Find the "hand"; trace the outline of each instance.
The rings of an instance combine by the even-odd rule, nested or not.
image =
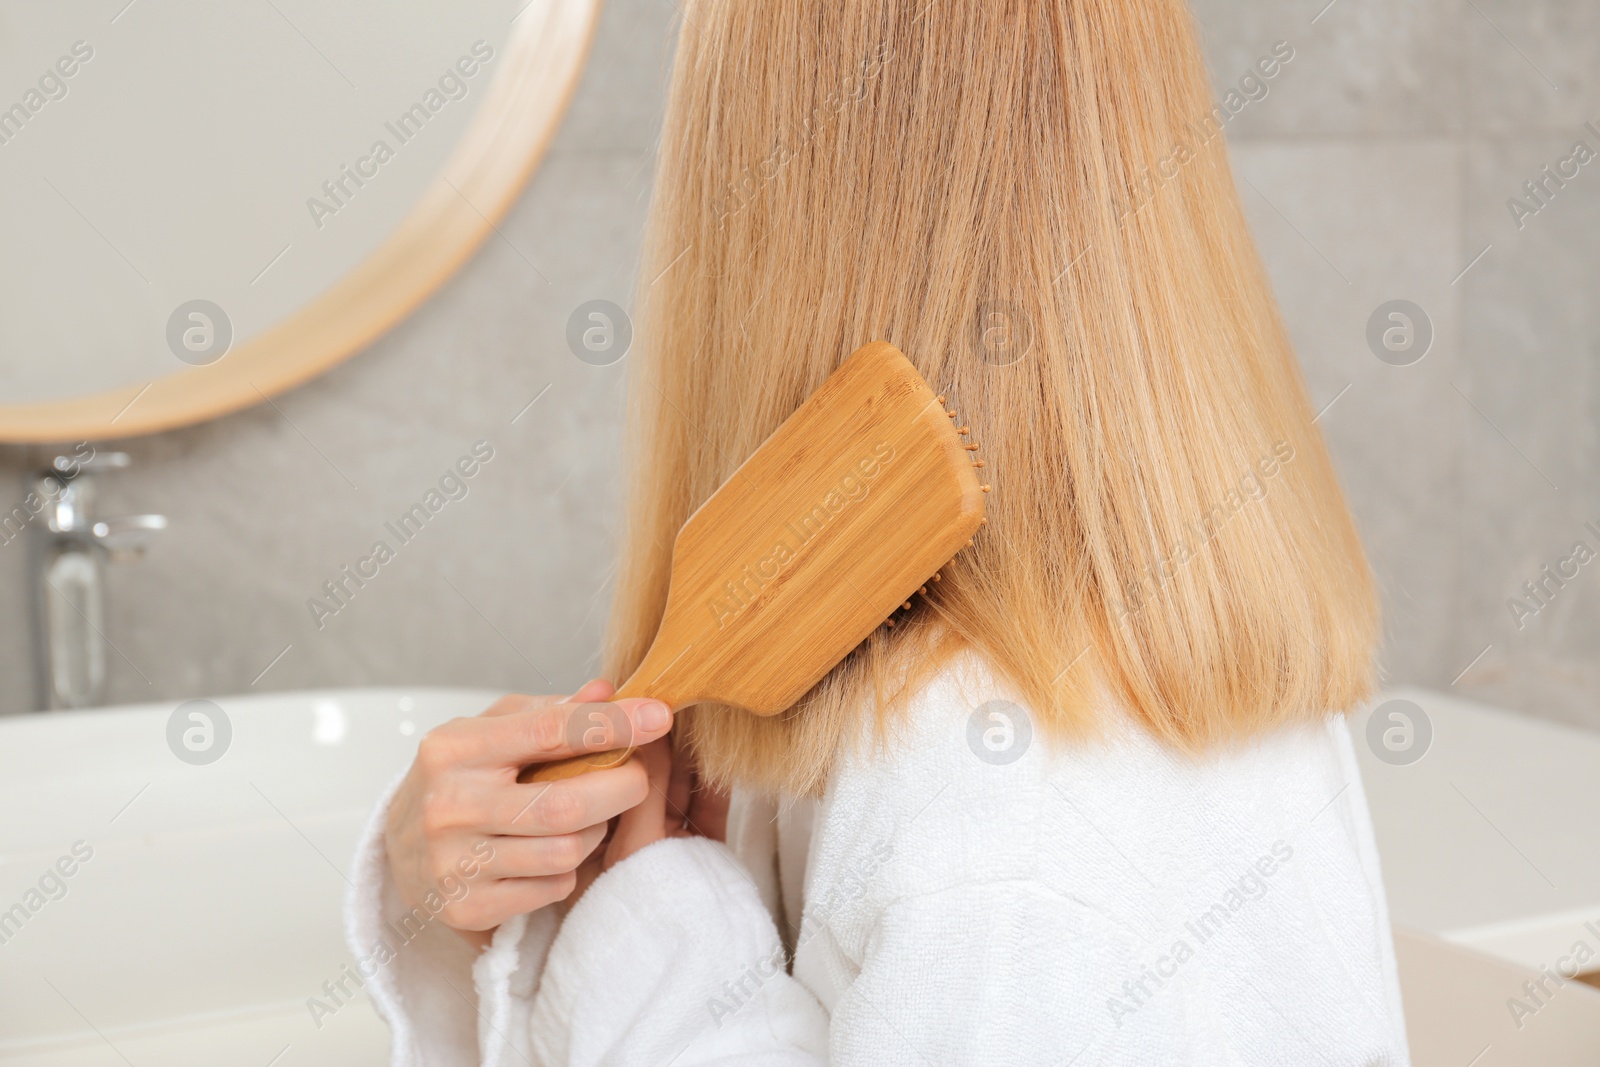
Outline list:
[[[674,756],[670,739],[664,737],[640,747],[631,761],[644,767],[650,790],[642,802],[621,814],[603,849],[595,851],[578,870],[578,886],[569,899],[573,903],[601,872],[647,846],[668,837],[702,836],[719,841],[725,841],[729,795],[713,789],[701,779],[692,760],[683,751]]]
[[[615,691],[611,683],[596,679],[569,697],[507,695],[478,717],[455,719],[427,733],[390,807],[385,830],[386,855],[401,898],[411,907],[422,907],[474,943],[485,945],[500,922],[566,898],[577,885],[577,868],[606,837],[609,820],[644,801],[650,793],[646,764],[640,760],[556,782],[519,784],[516,779],[524,765],[561,759],[577,754],[652,742],[668,733],[672,712],[658,701],[627,699],[618,702],[628,726],[600,746],[573,747],[589,736],[570,737],[569,723],[580,704],[608,700]],[[648,718],[654,707],[660,719]]]

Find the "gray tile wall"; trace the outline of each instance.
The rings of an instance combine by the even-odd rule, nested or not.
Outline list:
[[[1517,626],[1505,602],[1582,539],[1600,553],[1600,488],[1597,484],[1600,327],[1590,301],[1600,274],[1600,161],[1585,167],[1518,229],[1505,201],[1581,137],[1600,150],[1584,121],[1600,122],[1600,9],[1579,0],[1293,0],[1194,0],[1219,96],[1281,39],[1296,55],[1229,126],[1236,176],[1319,409],[1384,593],[1386,675],[1600,728],[1600,558]],[[106,482],[107,509],[165,512],[174,522],[142,562],[117,567],[111,575],[113,700],[132,701],[269,689],[376,683],[464,684],[543,692],[571,687],[593,672],[606,608],[617,506],[623,367],[589,368],[565,351],[563,326],[574,305],[598,296],[629,305],[675,15],[668,0],[610,0],[582,87],[551,153],[497,237],[426,306],[363,355],[270,405],[185,431],[122,443],[138,466]],[[455,501],[319,631],[305,604],[478,439],[492,441],[496,456]],[[30,707],[25,569],[20,541],[0,548],[0,712]],[[1364,338],[1374,308],[1399,297],[1421,305],[1436,331],[1427,356],[1403,368],[1378,361]],[[15,485],[33,457],[16,448],[0,453],[0,484]]]
[[[594,673],[606,608],[620,480],[619,439],[625,363],[596,368],[575,360],[563,342],[566,320],[578,303],[600,297],[630,306],[672,39],[674,8],[664,0],[609,0],[578,94],[557,139],[518,205],[462,272],[393,332],[333,372],[266,405],[192,429],[109,444],[133,454],[135,467],[104,479],[104,513],[161,512],[172,520],[141,562],[114,566],[110,574],[111,700],[125,702],[260,690],[372,684],[464,684],[540,693],[569,689]],[[383,525],[411,507],[479,439],[492,443],[495,457],[470,481],[466,498],[449,504],[319,631],[305,602],[386,534]],[[31,707],[23,543],[0,546],[0,712]],[[0,453],[0,485],[16,487],[32,456],[15,448]]]
[[[1600,9],[1582,0],[1302,0],[1276,5],[1243,0],[1193,0],[1219,94],[1279,39],[1292,43],[1297,55],[1229,128],[1236,177],[1318,407],[1334,402],[1321,418],[1382,587],[1386,616],[1385,672],[1391,681],[1420,683],[1534,714],[1600,727],[1600,532],[1600,493],[1596,428],[1600,405],[1600,320],[1591,308],[1600,270],[1600,159],[1582,168],[1519,228],[1506,204],[1546,164],[1556,165],[1580,138],[1600,153],[1600,93]],[[1400,297],[1423,307],[1436,331],[1428,355],[1408,367],[1377,360],[1365,340],[1366,322],[1378,304]],[[1598,556],[1552,592],[1536,613],[1514,618],[1507,602],[1583,540]]]

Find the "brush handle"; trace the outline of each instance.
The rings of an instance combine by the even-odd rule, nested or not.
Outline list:
[[[590,753],[557,761],[531,765],[523,769],[518,778],[518,782],[551,782],[572,778],[589,772],[620,766],[630,758],[636,749],[631,746],[624,749],[616,749]],[[651,695],[641,691],[635,691],[631,688],[639,677],[637,670],[624,686],[613,694],[612,701],[632,697],[639,697]]]
[[[623,765],[637,749],[630,747],[625,749],[612,750],[575,757],[549,763],[531,765],[523,770],[518,778],[519,783],[536,782],[551,782],[572,778],[593,771],[606,769]]]
[[[635,671],[611,697],[611,702],[631,698],[649,697],[662,701],[675,711],[695,700],[688,696],[694,683],[694,663],[684,655],[688,648],[670,651],[658,644],[653,645]],[[620,766],[632,756],[635,747],[582,754],[558,761],[527,766],[518,775],[518,783],[559,781],[593,771]]]

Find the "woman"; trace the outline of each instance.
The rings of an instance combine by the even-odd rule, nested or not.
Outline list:
[[[665,601],[672,535],[694,508],[861,342],[896,342],[971,424],[993,486],[987,525],[895,626],[879,630],[789,713],[768,719],[706,705],[683,712],[666,746],[670,708],[624,700],[625,726],[647,745],[629,765],[548,786],[515,784],[518,766],[568,755],[610,684],[596,681],[568,699],[514,697],[434,732],[369,829],[352,904],[352,943],[377,1005],[392,1026],[396,1064],[1403,1064],[1408,1062],[1391,939],[1369,818],[1343,714],[1368,698],[1377,622],[1370,577],[1236,199],[1192,24],[1179,0],[770,0],[699,0],[684,11],[641,286],[646,341],[632,368],[632,494],[606,667],[621,678],[643,657]]]

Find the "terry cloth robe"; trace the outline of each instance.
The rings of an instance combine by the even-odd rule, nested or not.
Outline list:
[[[700,838],[656,842],[603,873],[562,919],[554,906],[506,921],[481,953],[435,920],[414,932],[387,870],[382,836],[388,797],[378,804],[360,846],[347,911],[349,938],[377,1009],[390,1025],[395,1067],[709,1067],[929,1067],[1317,1065],[1399,1067],[1409,1064],[1393,946],[1370,818],[1347,725],[1338,715],[1274,732],[1197,759],[1173,753],[1118,713],[1104,742],[1051,746],[981,664],[969,656],[955,661],[918,695],[892,747],[848,749],[819,801],[733,795],[727,845]]]

